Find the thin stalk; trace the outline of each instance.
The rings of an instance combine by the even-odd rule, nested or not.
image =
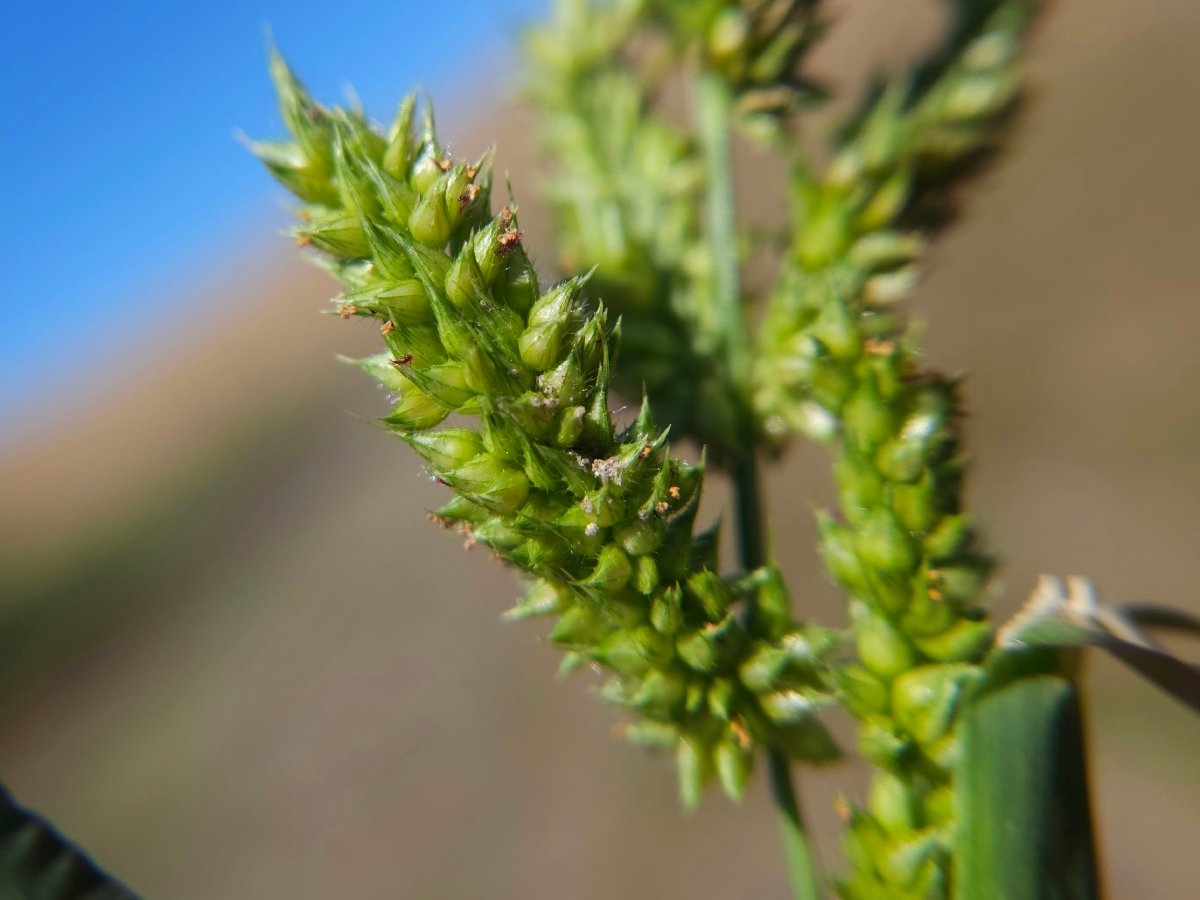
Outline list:
[[[769,778],[773,800],[779,815],[779,822],[794,900],[817,900],[821,897],[820,874],[815,860],[811,841],[799,808],[791,776],[790,763],[781,751],[771,750],[768,756]]]
[[[729,377],[735,387],[742,388],[749,380],[750,357],[747,331],[742,309],[736,226],[736,213],[731,146],[731,126],[733,110],[733,97],[728,85],[718,76],[704,72],[698,78],[695,91],[696,116],[707,181],[707,214],[706,225],[711,275],[711,306],[706,324],[723,340]]]
[[[766,563],[766,540],[763,526],[765,517],[762,508],[758,460],[753,454],[735,463],[732,473],[736,517],[739,541],[739,561],[745,572],[752,572]]]
[[[706,227],[711,273],[711,304],[707,324],[721,336],[724,346],[730,392],[742,403],[750,375],[750,348],[742,306],[736,225],[736,209],[731,146],[734,99],[728,84],[715,74],[700,74],[695,89],[696,114],[707,179],[707,208]],[[821,900],[820,880],[807,830],[797,802],[788,758],[774,749],[768,753],[769,779],[773,802],[777,810],[794,900]],[[751,571],[766,563],[766,546],[757,461],[752,444],[733,465],[733,477],[742,569]]]
[[[798,802],[791,774],[790,762],[782,752],[772,749],[768,754],[769,783],[773,802],[776,808],[794,900],[818,900],[822,897],[820,876],[813,847]],[[741,563],[744,569],[751,571],[766,562],[766,552],[757,457],[751,456],[737,463],[733,470],[734,492],[739,539]]]

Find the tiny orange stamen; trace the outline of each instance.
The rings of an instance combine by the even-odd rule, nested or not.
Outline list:
[[[464,211],[478,196],[480,192],[479,187],[473,184],[469,184],[462,194],[458,197],[460,211]]]
[[[523,234],[520,230],[510,227],[497,236],[497,243],[499,246],[498,252],[501,256],[514,250],[520,243]]]

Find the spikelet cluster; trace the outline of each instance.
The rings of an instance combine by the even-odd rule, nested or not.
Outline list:
[[[818,13],[820,0],[654,0],[649,5],[666,23],[676,42],[698,56],[700,65],[721,75],[732,89],[742,115],[769,122],[796,111],[803,101],[819,94],[815,86],[801,76],[799,69],[801,59],[825,30]]]
[[[558,223],[556,249],[562,270],[596,269],[589,289],[622,317],[624,328],[616,385],[627,397],[645,393],[677,438],[692,438],[718,459],[746,454],[749,434],[737,425],[739,403],[729,388],[720,332],[707,314],[710,307],[708,261],[700,228],[703,199],[703,168],[692,136],[654,112],[655,85],[636,57],[637,37],[651,24],[649,3],[627,1],[599,4],[590,0],[564,0],[554,4],[552,18],[527,34],[527,90],[538,109],[540,142],[555,171],[545,186]]]
[[[727,80],[736,96],[741,121],[776,119],[794,108],[805,85],[796,75],[798,62],[817,32],[814,4],[776,0],[737,2],[694,0],[558,0],[548,23],[530,30],[526,41],[527,91],[539,110],[541,142],[556,171],[546,187],[558,221],[557,248],[564,271],[596,268],[589,290],[619,314],[626,326],[616,386],[628,396],[644,391],[678,437],[691,437],[720,462],[753,454],[757,428],[743,389],[729,371],[725,325],[713,311],[711,259],[703,237],[705,176],[696,140],[661,110],[662,48]]]
[[[1032,13],[1030,3],[992,2],[959,3],[972,11],[936,58],[913,73],[890,81],[877,93],[840,138],[830,164],[819,174],[801,165],[794,170],[792,189],[793,227],[792,250],[767,309],[759,334],[754,405],[768,437],[780,445],[794,432],[824,441],[836,435],[842,407],[852,392],[846,376],[864,342],[891,342],[904,332],[904,323],[893,308],[917,286],[919,258],[931,233],[952,215],[953,188],[994,148],[1018,95],[1017,54]]]
[[[672,456],[646,405],[627,428],[616,427],[608,403],[615,332],[602,305],[592,310],[581,300],[587,277],[571,278],[544,291],[525,251],[514,206],[491,212],[489,166],[452,160],[438,141],[430,115],[416,116],[414,99],[405,100],[391,129],[381,134],[357,112],[318,106],[276,55],[272,65],[291,142],[253,145],[272,173],[303,202],[297,236],[314,247],[347,289],[336,301],[342,316],[377,320],[387,350],[360,363],[395,395],[394,406],[382,422],[421,455],[431,473],[456,494],[435,518],[489,548],[528,577],[529,590],[510,617],[547,616],[555,620],[549,639],[567,652],[567,665],[595,664],[607,674],[602,696],[636,714],[627,736],[676,750],[683,798],[694,804],[704,783],[715,775],[729,795],[741,796],[758,747],[780,750],[797,759],[824,760],[837,751],[813,713],[829,699],[820,686],[828,634],[795,624],[777,574],[769,569],[722,578],[716,571],[716,534],[694,530],[704,470]]]
[[[934,65],[883,89],[847,133],[824,176],[799,171],[794,185],[796,228],[790,253],[762,330],[755,401],[768,436],[779,442],[798,431],[834,448],[839,511],[820,515],[821,552],[828,568],[849,598],[857,660],[839,667],[843,703],[860,721],[858,750],[876,768],[866,805],[851,812],[846,844],[853,871],[839,886],[846,899],[948,897],[952,885],[953,773],[957,758],[956,713],[992,642],[992,626],[980,604],[993,561],[980,550],[962,506],[961,406],[955,381],[923,367],[904,322],[893,306],[915,285],[917,261],[929,228],[942,218],[946,193],[968,162],[987,150],[1015,97],[1014,55],[1029,12],[1025,4],[999,3],[986,16],[969,19]]]

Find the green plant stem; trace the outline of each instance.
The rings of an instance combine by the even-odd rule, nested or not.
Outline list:
[[[740,563],[746,572],[751,572],[766,563],[766,541],[763,527],[764,517],[762,508],[759,478],[759,468],[757,456],[751,455],[735,463],[732,472],[735,495],[735,507],[738,530]]]
[[[821,897],[820,878],[812,845],[799,807],[791,773],[790,763],[785,754],[772,749],[768,754],[769,783],[773,802],[776,808],[794,900],[817,900]],[[766,563],[766,548],[757,457],[751,455],[737,463],[733,469],[734,494],[738,529],[741,563],[748,572]]]
[[[747,331],[742,309],[736,226],[736,212],[731,145],[731,127],[734,101],[729,86],[717,75],[703,72],[697,79],[694,96],[699,137],[704,159],[707,188],[707,211],[706,226],[711,272],[711,318],[707,324],[719,334],[724,344],[729,380],[740,390],[749,381],[750,357]]]
[[[799,808],[792,780],[789,759],[779,750],[771,750],[768,755],[769,780],[774,804],[777,810],[794,900],[821,900],[820,877],[813,851],[812,844]]]
[[[727,83],[712,73],[701,73],[695,88],[696,114],[707,179],[707,208],[706,231],[711,269],[711,323],[723,340],[730,392],[743,404],[751,367],[749,341],[741,303],[740,276],[736,227],[736,208],[731,146],[733,95]],[[819,900],[821,893],[815,858],[793,786],[789,761],[782,752],[768,751],[769,778],[772,797],[779,819],[794,900]],[[757,456],[751,447],[732,465],[741,566],[751,572],[767,562]]]

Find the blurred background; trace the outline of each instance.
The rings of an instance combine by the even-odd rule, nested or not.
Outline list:
[[[369,425],[384,399],[362,376],[333,360],[374,346],[375,330],[320,315],[334,286],[276,233],[287,223],[283,195],[233,137],[281,137],[262,50],[265,25],[319,98],[337,103],[347,83],[381,120],[414,83],[429,88],[455,149],[468,156],[495,142],[528,213],[528,246],[550,259],[546,222],[536,210],[529,118],[501,87],[516,58],[509,38],[542,1],[496,3],[256,3],[25,5],[5,18],[0,163],[9,176],[0,228],[6,287],[0,306],[0,779],[148,898],[285,897],[784,897],[784,874],[763,784],[741,808],[714,794],[692,817],[678,810],[670,761],[621,744],[585,673],[563,683],[538,625],[502,625],[497,617],[519,593],[509,573],[424,520],[441,498],[404,446]],[[1008,156],[969,193],[963,222],[937,246],[916,303],[932,364],[969,374],[974,509],[1004,561],[999,607],[1010,611],[1042,571],[1092,576],[1110,601],[1150,599],[1200,611],[1200,262],[1196,210],[1200,201],[1199,6],[1192,0],[1060,0],[1035,36],[1030,69],[1036,93]],[[1200,878],[1200,721],[1117,666],[1095,658],[1088,679],[1098,821],[1112,897],[1193,897]],[[899,65],[936,33],[938,6],[921,0],[841,0],[837,25],[813,67],[853,90],[874,66]],[[777,548],[803,616],[840,623],[839,602],[816,561],[809,501],[831,497],[823,452],[801,446],[769,475]],[[834,791],[859,792],[861,772],[846,765],[801,782],[827,858],[836,867]],[[769,184],[746,182],[747,204],[782,207]],[[725,496],[714,478],[712,516]]]

